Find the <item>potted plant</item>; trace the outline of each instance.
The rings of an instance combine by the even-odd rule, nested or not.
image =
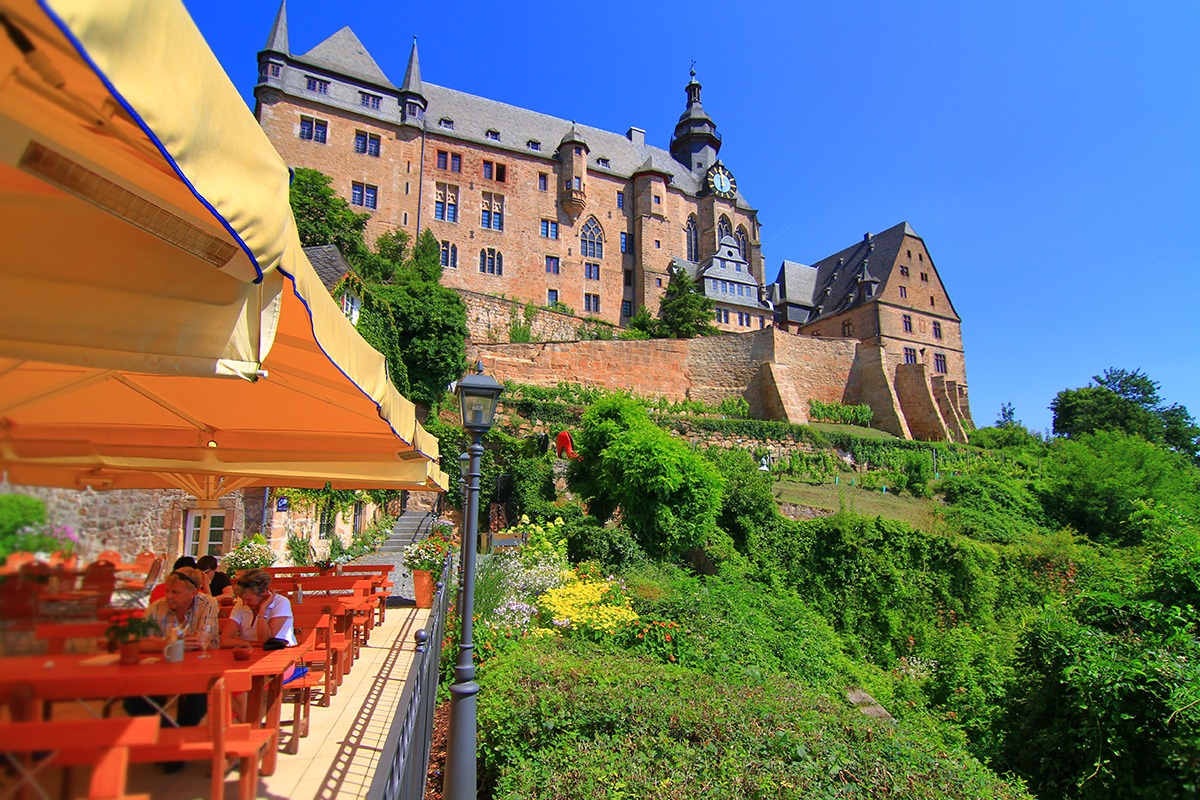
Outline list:
[[[418,608],[431,608],[433,593],[433,573],[440,574],[446,559],[454,550],[454,542],[441,531],[437,531],[428,537],[412,544],[405,549],[403,564],[412,572],[416,604]]]
[[[276,555],[274,551],[261,534],[255,534],[241,540],[232,550],[222,556],[222,562],[226,571],[231,574],[252,569],[270,567],[276,560]]]
[[[140,647],[142,639],[156,634],[161,635],[162,631],[154,620],[144,616],[144,612],[140,610],[119,612],[110,617],[106,635],[110,644],[110,649],[120,650],[120,664],[135,664],[139,662]]]

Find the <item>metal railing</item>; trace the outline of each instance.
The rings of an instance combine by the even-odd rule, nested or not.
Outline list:
[[[426,627],[416,633],[417,652],[406,678],[397,712],[393,719],[367,796],[368,800],[421,800],[424,796],[436,706],[440,659],[449,602],[448,586],[457,562],[453,559],[446,559]]]

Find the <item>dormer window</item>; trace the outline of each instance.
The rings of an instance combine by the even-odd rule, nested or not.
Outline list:
[[[308,91],[320,94],[327,95],[329,91],[330,81],[309,76],[306,79],[306,87]]]
[[[485,132],[485,136],[488,140],[495,141],[500,141],[500,136],[499,132],[493,129],[490,129]]]
[[[360,104],[364,107],[371,109],[380,109],[382,100],[381,96],[365,92],[360,92]]]
[[[268,69],[269,77],[274,78],[280,78],[282,74],[282,65],[277,63],[270,63]]]
[[[438,124],[440,128],[448,130],[454,130],[454,122],[452,119],[444,117],[440,119]]]
[[[596,159],[597,166],[604,168],[610,168],[611,164],[609,158],[601,157]]]
[[[540,151],[541,147],[540,142],[536,140],[529,140],[527,143],[527,148],[532,151]]]

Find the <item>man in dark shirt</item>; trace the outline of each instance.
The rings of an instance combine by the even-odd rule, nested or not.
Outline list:
[[[232,582],[226,573],[217,570],[218,561],[213,555],[203,555],[197,562],[197,567],[206,577],[208,581],[208,593],[212,596],[218,598],[224,595],[233,596]]]

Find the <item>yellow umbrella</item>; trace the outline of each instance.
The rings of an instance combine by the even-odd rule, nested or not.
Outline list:
[[[363,341],[326,291],[302,251],[288,203],[288,171],[237,94],[181,4],[164,1],[13,0],[0,7],[7,36],[0,39],[0,132],[0,201],[7,231],[0,259],[0,465],[14,483],[119,488],[171,486],[215,494],[246,486],[267,485],[445,489],[448,480],[437,466],[437,441],[416,422],[414,406],[391,387],[383,358]]]

